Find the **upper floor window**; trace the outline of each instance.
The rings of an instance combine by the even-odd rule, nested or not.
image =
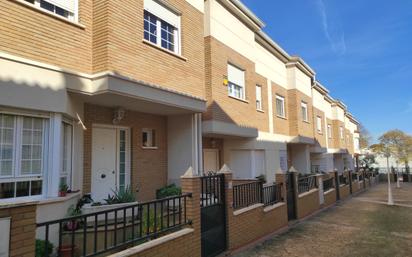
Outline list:
[[[327,127],[328,131],[328,136],[330,140],[332,137],[332,127],[329,123]]]
[[[321,116],[317,116],[316,125],[317,123],[317,129],[318,133],[322,133],[322,118]]]
[[[308,108],[307,103],[306,103],[302,101],[301,103],[301,107],[302,119],[303,121],[308,122]]]
[[[151,0],[144,0],[144,39],[160,47],[180,55],[180,16],[172,11],[168,8],[162,5],[155,1]]]
[[[256,85],[256,109],[259,110],[263,110],[262,97],[262,87],[258,85]]]
[[[340,139],[343,140],[344,140],[344,130],[342,126],[340,128]]]
[[[46,0],[48,1],[42,0],[25,0],[25,1],[30,3],[39,8],[43,9],[72,21],[75,21],[76,17],[76,12],[77,0]]]
[[[285,118],[285,98],[282,96],[276,95],[276,110],[277,116],[279,116]]]
[[[245,71],[238,68],[230,64],[228,64],[228,79],[229,83],[228,88],[229,96],[245,100]]]

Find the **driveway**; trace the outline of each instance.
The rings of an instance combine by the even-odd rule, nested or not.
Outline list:
[[[322,257],[342,256],[359,257],[403,257],[412,256],[412,183],[404,183],[401,189],[396,189],[392,183],[396,206],[390,206],[385,205],[387,198],[387,184],[381,184],[374,187],[369,190],[339,204],[307,220],[295,225],[285,233],[278,235],[255,247],[234,256],[239,257],[301,257],[305,256]]]

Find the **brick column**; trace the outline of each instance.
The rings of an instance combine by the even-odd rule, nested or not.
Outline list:
[[[352,174],[350,170],[349,170],[347,174],[348,174],[349,182],[350,190],[350,194],[353,194],[352,183]]]
[[[282,198],[285,203],[287,200],[287,196],[286,179],[287,179],[286,177],[287,175],[283,173],[276,173],[275,176],[275,182],[279,184],[282,184],[282,188],[281,190],[282,194]]]
[[[192,197],[187,199],[186,208],[187,214],[187,218],[192,221],[192,227],[194,230],[194,235],[192,239],[191,246],[192,247],[190,256],[197,257],[201,257],[201,221],[200,204],[201,184],[200,177],[194,175],[193,169],[189,168],[185,175],[181,177],[181,185],[183,193],[191,193]]]
[[[36,214],[37,202],[33,202],[35,203],[23,204],[15,206],[0,207],[0,218],[6,218],[10,217],[11,221],[10,228],[10,233],[9,256],[12,257],[21,257],[19,256],[35,257],[36,222]],[[0,233],[8,233],[8,231],[1,231]]]
[[[233,189],[232,172],[229,167],[225,164],[219,172],[219,174],[224,174],[225,183],[225,187],[226,209],[226,233],[227,245],[227,249],[230,250],[233,248],[233,240],[231,240],[232,231],[231,228],[234,228],[233,221],[234,217],[233,216]]]
[[[336,193],[336,201],[339,201],[340,199],[340,188],[339,175],[337,170],[334,170],[336,171],[330,173],[331,176],[334,177],[334,181]]]
[[[317,184],[318,182],[319,198],[319,204],[322,205],[325,203],[324,191],[323,184],[323,175],[319,174],[317,176],[316,174]]]

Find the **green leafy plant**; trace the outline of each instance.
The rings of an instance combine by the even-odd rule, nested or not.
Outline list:
[[[75,206],[76,205],[71,205],[68,209],[67,213],[67,217],[71,217],[78,216],[82,214],[82,211],[80,207],[79,209],[77,205]]]
[[[171,185],[166,186],[162,188],[158,189],[156,195],[157,199],[161,199],[173,196],[181,195],[182,191],[180,187],[176,186],[175,184],[171,184]]]
[[[159,212],[156,216],[154,213],[154,210],[150,208],[149,212],[146,210],[143,211],[142,223],[142,233],[145,234],[146,234],[148,231],[150,235],[152,233],[155,231],[160,231],[161,227],[160,226],[161,222],[159,221],[163,218],[161,214]],[[155,226],[156,223],[156,228]]]
[[[54,245],[51,243],[47,241],[47,242],[44,240],[36,239],[35,246],[35,257],[41,257],[46,256],[46,250],[49,255],[51,255],[52,251],[53,251]]]
[[[267,182],[266,177],[266,176],[262,174],[262,175],[257,176],[256,178],[258,181],[263,183],[264,184]]]
[[[61,182],[59,186],[59,192],[67,192],[68,190],[69,189],[67,184],[63,182]]]
[[[113,195],[110,195],[110,193],[106,199],[103,200],[109,205],[124,203],[128,203],[135,202],[136,200],[135,196],[132,190],[128,185],[125,189],[121,190],[113,190]]]

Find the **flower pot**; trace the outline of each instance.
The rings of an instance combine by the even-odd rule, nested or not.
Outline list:
[[[60,191],[59,193],[59,197],[65,197],[67,194],[67,192],[65,191]]]
[[[59,256],[62,257],[72,257],[70,256],[74,255],[75,249],[76,251],[76,246],[74,245],[64,245],[59,248]]]
[[[77,230],[79,226],[79,222],[77,221],[68,221],[65,226],[66,230],[69,231],[73,231]]]

